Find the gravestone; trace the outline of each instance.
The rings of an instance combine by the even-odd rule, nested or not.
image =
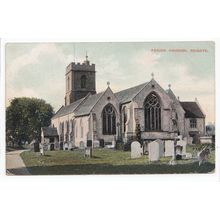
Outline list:
[[[100,147],[100,141],[98,140],[94,140],[94,146],[92,147],[96,148]]]
[[[55,144],[50,144],[50,151],[54,151],[55,150],[54,145]]]
[[[85,152],[84,156],[87,157],[91,158],[92,156],[92,148],[90,147],[86,148],[85,147]]]
[[[175,157],[176,160],[181,160],[182,159],[183,151],[183,146],[177,145],[175,147],[175,153],[176,157],[175,155],[176,159]]]
[[[100,139],[99,141],[100,143],[100,147],[104,147],[105,146],[104,139]]]
[[[173,156],[174,152],[174,141],[172,140],[166,140],[165,143],[165,157]]]
[[[182,138],[182,136],[177,137],[181,140],[179,140],[177,141],[177,145],[184,147],[182,149],[182,155],[185,155],[186,153],[186,149],[187,141],[186,140]]]
[[[39,142],[37,140],[34,144],[34,152],[39,152],[40,150],[39,146]]]
[[[73,146],[72,142],[69,142],[69,146],[68,144],[69,148],[69,150],[73,150]]]
[[[55,144],[55,149],[58,150],[59,148],[59,142],[56,141]]]
[[[147,141],[144,141],[143,146],[143,152],[144,154],[148,154],[148,145]]]
[[[136,158],[140,158],[143,154],[143,148],[142,148],[140,143],[137,141],[135,141],[131,143],[131,157],[132,159]]]
[[[43,148],[45,148],[44,144],[40,144],[40,154],[44,156],[45,154],[45,149]]]
[[[199,166],[204,163],[208,161],[208,157],[210,153],[210,149],[207,147],[203,148],[198,154],[198,156]]]
[[[112,148],[115,148],[116,146],[116,142],[115,138],[112,142]]]
[[[162,141],[158,139],[159,140],[156,140],[152,142],[151,141],[148,145],[149,157],[149,161],[158,161],[160,158],[161,157],[164,155],[164,148],[163,141]]]
[[[64,150],[68,150],[69,148],[69,146],[67,142],[64,144]]]
[[[60,150],[63,150],[63,142],[61,142],[60,145]]]

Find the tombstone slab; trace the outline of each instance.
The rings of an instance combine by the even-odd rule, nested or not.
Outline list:
[[[159,140],[156,140],[152,142],[151,141],[148,145],[149,157],[149,161],[156,161],[160,160],[160,156],[161,158],[164,154],[164,148],[163,141],[162,141],[158,139]]]
[[[172,140],[168,140],[166,141],[165,142],[165,157],[173,156],[174,152],[174,141]]]
[[[143,154],[143,148],[142,148],[140,143],[137,141],[133,141],[131,144],[131,157],[132,159],[136,158],[140,158]]]

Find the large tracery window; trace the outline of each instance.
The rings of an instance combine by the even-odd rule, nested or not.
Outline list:
[[[145,119],[145,131],[157,131],[161,130],[161,108],[160,104],[159,99],[156,94],[152,93],[146,98],[144,107]]]
[[[103,110],[102,118],[103,122],[103,134],[106,135],[112,135],[116,134],[116,116],[113,106],[110,104],[108,104]]]

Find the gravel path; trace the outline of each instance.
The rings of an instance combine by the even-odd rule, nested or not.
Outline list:
[[[14,151],[8,152],[6,154],[6,174],[9,175],[30,175],[30,174],[25,165],[20,155],[24,150],[18,150]]]

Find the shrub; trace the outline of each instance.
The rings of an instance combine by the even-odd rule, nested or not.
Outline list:
[[[124,145],[123,141],[117,140],[116,143],[116,150],[123,150],[124,149]]]

